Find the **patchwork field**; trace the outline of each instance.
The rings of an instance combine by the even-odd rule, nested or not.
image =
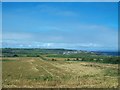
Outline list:
[[[3,87],[11,88],[18,87],[36,88],[45,87],[69,87],[92,88],[108,88],[117,87],[118,85],[118,64],[113,64],[97,63],[93,62],[75,61],[66,61],[62,58],[55,61],[49,60],[44,60],[43,58],[39,57],[5,57],[2,59],[3,73],[2,71],[3,77],[2,75],[3,81]]]

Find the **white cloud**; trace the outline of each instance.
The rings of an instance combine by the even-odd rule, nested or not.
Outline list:
[[[5,39],[9,40],[7,39],[12,40],[19,40],[32,39],[33,37],[34,36],[28,33],[24,33],[14,32],[8,32],[10,33],[6,32],[8,33],[4,32],[3,35],[3,41]]]
[[[78,14],[77,13],[72,11],[69,11],[65,10],[67,11],[62,11],[56,12],[56,15],[65,16],[77,16]]]
[[[33,34],[25,33],[16,33],[18,32],[10,33],[3,33],[3,42],[5,46],[12,46],[21,47],[33,47],[50,48],[82,48],[86,49],[90,48],[95,49],[107,48],[112,49],[112,48],[116,49],[118,46],[118,31],[111,28],[106,27],[97,25],[71,25],[68,27],[72,29],[68,30],[67,31],[67,27],[64,28],[65,29],[59,32],[60,29],[57,32],[55,29],[53,33],[51,29],[51,31],[43,31],[39,33],[31,33]],[[51,25],[51,28],[56,29],[58,29],[59,27],[52,27]],[[47,28],[49,29],[50,28],[46,27]],[[62,28],[64,27],[61,27]]]
[[[18,46],[23,47],[22,43],[21,45]]]
[[[52,43],[48,42],[48,43],[43,42],[29,41],[31,42],[27,41],[20,41],[8,40],[4,40],[3,45],[3,47],[8,47],[17,48],[15,47],[20,48],[60,48],[71,49],[86,50],[117,50],[117,48],[113,48],[112,46],[105,46],[101,44],[97,43]]]
[[[46,31],[51,31],[56,30],[60,30],[62,29],[56,26],[52,26],[54,25],[50,26],[45,25],[47,26],[43,25],[41,27],[40,25],[38,29]]]
[[[33,46],[32,45],[28,45],[29,48]]]
[[[77,16],[79,14],[75,12],[70,10],[62,10],[62,9],[55,6],[45,5],[39,5],[35,7],[37,8],[36,9],[41,12],[44,13],[51,14],[52,15],[65,16]]]
[[[47,47],[50,48],[48,47],[57,48],[70,48],[83,47],[93,47],[91,48],[98,47],[103,47],[103,45],[92,43],[39,43],[39,46],[43,47]]]

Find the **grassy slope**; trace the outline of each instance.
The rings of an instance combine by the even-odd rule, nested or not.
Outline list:
[[[99,63],[81,62],[65,62],[64,60],[52,61],[45,61],[38,57],[33,57],[35,58],[29,57],[9,58],[5,57],[7,58],[3,58],[3,87],[82,87],[89,87],[87,88],[94,87],[102,87],[100,88],[109,87],[117,87],[117,73],[118,65],[116,64],[105,64]]]

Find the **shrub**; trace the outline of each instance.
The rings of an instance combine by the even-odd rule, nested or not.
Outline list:
[[[70,61],[69,57],[67,60],[68,61]]]
[[[36,55],[36,57],[39,57],[39,55]]]
[[[16,54],[14,54],[13,57],[18,57],[18,55]]]
[[[56,61],[56,59],[52,59],[52,61]]]
[[[76,58],[77,62],[79,59],[80,58]]]

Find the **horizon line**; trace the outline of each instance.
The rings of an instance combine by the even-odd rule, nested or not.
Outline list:
[[[92,52],[97,51],[101,51],[99,52],[103,51],[104,53],[104,51],[109,52],[119,52],[119,50],[88,50],[76,49],[64,48],[41,48],[35,47],[37,48],[33,47],[27,47],[29,48],[24,47],[20,48],[21,47],[13,47],[15,48],[11,47],[3,47],[1,48],[0,46],[0,49],[55,49],[53,50],[57,49],[61,49],[62,51],[62,49],[66,50],[70,50],[83,51],[92,51],[90,52],[94,51]]]

